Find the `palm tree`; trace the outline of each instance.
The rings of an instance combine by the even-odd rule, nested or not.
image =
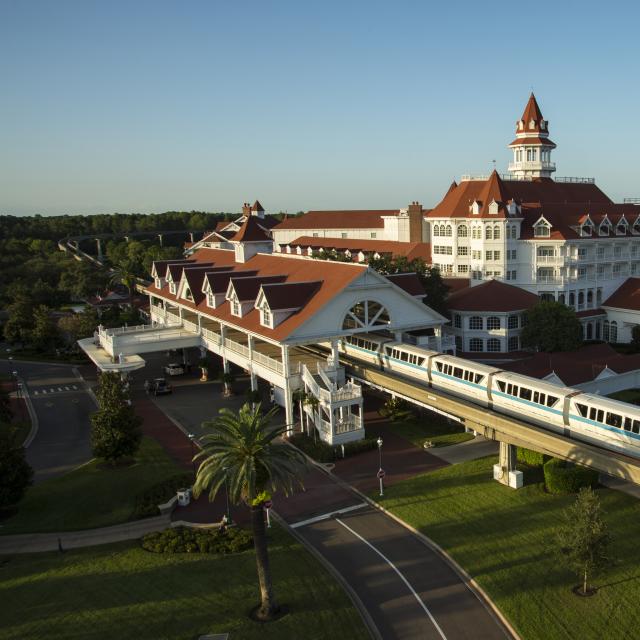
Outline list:
[[[113,284],[122,284],[127,287],[129,294],[129,303],[132,308],[133,304],[133,293],[137,280],[137,276],[133,268],[133,265],[128,261],[117,264],[111,275],[110,282]]]
[[[303,406],[306,402],[307,396],[308,395],[304,388],[300,388],[293,391],[292,402],[298,404],[299,411],[300,425],[300,429],[301,433],[304,432],[304,422],[303,418],[304,414],[303,410]]]
[[[276,406],[264,415],[260,403],[253,407],[246,402],[236,414],[225,407],[220,410],[217,419],[204,425],[213,431],[200,439],[202,450],[193,458],[199,462],[193,493],[197,497],[208,490],[209,500],[213,501],[218,491],[227,483],[229,498],[235,505],[244,502],[250,507],[252,528],[261,598],[261,603],[256,614],[259,619],[268,620],[276,614],[279,608],[274,595],[269,563],[263,511],[263,503],[270,498],[267,489],[283,491],[288,497],[296,485],[303,487],[300,476],[307,468],[306,458],[299,451],[278,439],[286,433],[287,426],[270,424],[277,410]]]

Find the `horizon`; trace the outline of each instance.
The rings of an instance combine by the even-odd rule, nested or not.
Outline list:
[[[72,0],[57,5],[43,1],[5,6],[0,31],[0,61],[6,98],[0,106],[0,214],[21,216],[156,213],[168,211],[239,212],[243,202],[259,199],[269,213],[316,210],[401,208],[415,200],[430,209],[440,201],[452,180],[464,174],[489,174],[494,167],[505,174],[516,123],[533,89],[557,147],[553,154],[559,176],[594,177],[598,186],[615,201],[638,196],[636,151],[640,138],[635,122],[639,88],[632,82],[640,48],[633,33],[640,8],[624,4],[536,5],[537,21],[554,28],[520,39],[522,22],[531,20],[530,10],[496,1],[490,10],[475,3],[432,8],[405,3],[391,7],[383,3],[307,6],[284,2],[267,7],[253,1],[238,8],[195,1],[187,9],[165,2],[90,4]],[[593,45],[605,39],[606,50]]]

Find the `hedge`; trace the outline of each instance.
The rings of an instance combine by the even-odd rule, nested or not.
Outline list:
[[[318,438],[316,442],[304,433],[296,433],[289,438],[290,442],[316,461],[326,463],[342,458],[342,449],[340,445],[332,446],[322,441]],[[365,438],[365,439],[344,444],[344,453],[345,457],[377,448],[377,440],[372,438]]]
[[[595,487],[598,483],[598,472],[588,468],[572,464],[560,459],[552,458],[544,464],[544,471],[545,485],[548,492],[555,494],[575,493],[584,487]]]
[[[141,541],[142,548],[153,553],[209,553],[222,554],[237,553],[249,549],[252,545],[253,539],[251,533],[247,530],[235,527],[228,528],[224,531],[220,529],[193,529],[185,527],[177,527],[158,532],[154,532],[144,535]]]
[[[192,484],[193,480],[193,475],[189,473],[181,473],[173,476],[151,487],[136,497],[136,503],[130,520],[134,520],[159,515],[158,505],[165,503],[175,495],[178,489]]]
[[[517,461],[524,464],[534,467],[538,467],[544,465],[547,461],[551,459],[551,456],[527,449],[521,447],[517,447]]]

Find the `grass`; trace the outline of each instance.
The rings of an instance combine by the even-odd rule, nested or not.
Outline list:
[[[357,640],[369,637],[358,613],[337,583],[306,550],[280,528],[271,529],[270,555],[276,598],[289,607],[289,614],[275,622],[263,625],[250,620],[246,614],[260,599],[253,550],[230,556],[213,556],[205,554],[155,554],[144,551],[135,543],[122,543],[65,552],[14,556],[1,566],[0,598],[4,612],[0,620],[0,636],[3,640],[36,638],[97,640],[117,638],[123,640],[193,639],[207,633],[229,633],[230,637],[245,640],[347,638]]]
[[[422,448],[426,440],[431,441],[435,447],[449,446],[473,439],[474,434],[464,432],[464,427],[454,421],[448,421],[445,417],[433,412],[425,412],[420,415],[405,421],[398,421],[392,422],[392,428],[399,435],[413,443],[417,447]]]
[[[29,488],[18,508],[18,513],[2,523],[1,534],[31,533],[88,529],[112,525],[125,522],[131,518],[135,508],[137,495],[164,480],[185,470],[172,461],[155,440],[145,437],[133,466],[109,469],[93,461],[63,476],[43,482]]]
[[[640,389],[634,388],[619,391],[608,395],[610,398],[621,401],[634,404],[640,404]]]
[[[640,502],[622,493],[604,488],[597,490],[614,540],[609,553],[619,561],[604,575],[596,578],[597,596],[590,598],[579,598],[570,591],[579,580],[562,566],[554,552],[554,534],[563,510],[575,500],[575,496],[557,496],[546,494],[541,484],[528,484],[517,492],[492,480],[491,466],[498,459],[490,457],[456,465],[395,484],[387,488],[385,497],[379,500],[384,506],[431,538],[450,553],[478,582],[513,625],[524,640],[562,640],[569,638],[614,640],[635,637],[640,626],[640,610],[637,606],[640,594]]]

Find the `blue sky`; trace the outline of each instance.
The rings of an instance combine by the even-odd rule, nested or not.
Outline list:
[[[414,199],[433,207],[459,174],[490,172],[493,160],[505,171],[515,124],[533,87],[558,148],[554,153],[559,175],[592,176],[611,197],[640,196],[638,149],[640,145],[640,42],[637,31],[640,9],[635,2],[330,2],[217,2],[0,0],[0,213],[41,214],[185,210],[238,211],[243,201],[260,199],[268,212],[331,208],[386,208],[404,206]]]

